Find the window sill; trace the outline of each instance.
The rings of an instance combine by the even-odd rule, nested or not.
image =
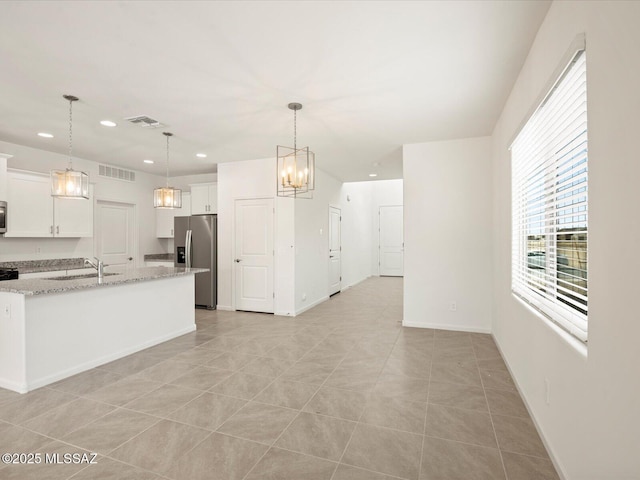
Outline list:
[[[511,292],[513,298],[535,316],[541,320],[544,324],[546,326],[555,333],[574,350],[586,360],[588,356],[588,349],[587,344],[581,341],[562,328],[539,311],[515,293]]]

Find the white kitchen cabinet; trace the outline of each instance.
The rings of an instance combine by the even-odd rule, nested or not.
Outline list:
[[[164,209],[160,208],[156,209],[156,238],[174,238],[174,218],[177,216],[189,216],[191,209],[191,195],[188,193],[182,193],[182,207],[179,209]]]
[[[90,184],[90,199],[65,199],[51,197],[50,176],[28,172],[9,171],[8,176],[8,184],[7,188],[9,211],[6,237],[66,237],[70,238],[93,237],[93,186]]]
[[[89,199],[75,199],[53,198],[54,210],[53,218],[55,227],[53,234],[54,237],[76,238],[93,236],[93,216],[94,212],[93,203],[93,185],[89,185]]]
[[[204,214],[213,214],[217,213],[217,208],[218,204],[217,199],[217,183],[210,183],[206,184],[194,184],[190,185],[191,189],[191,215]]]
[[[8,208],[6,237],[53,237],[53,203],[51,195],[51,184],[48,177],[26,173],[9,171],[7,175],[7,198]]]

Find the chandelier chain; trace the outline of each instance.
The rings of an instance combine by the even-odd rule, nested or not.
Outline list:
[[[169,140],[170,136],[166,134],[166,183],[167,189],[169,186]]]
[[[298,108],[294,109],[294,152],[297,151],[297,109]]]
[[[69,162],[71,165],[72,159],[72,150],[73,146],[72,141],[72,110],[73,100],[69,100]]]

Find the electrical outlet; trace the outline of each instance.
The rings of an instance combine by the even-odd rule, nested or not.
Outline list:
[[[550,403],[550,383],[548,379],[546,378],[544,379],[545,391],[545,401],[548,406]]]
[[[451,311],[457,311],[457,306],[456,302],[450,302],[449,309]]]
[[[41,247],[36,247],[36,252],[34,253],[39,254],[41,253]]]
[[[307,296],[306,293],[303,293],[302,296],[302,301],[306,301]]]

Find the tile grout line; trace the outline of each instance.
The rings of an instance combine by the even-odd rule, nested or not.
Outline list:
[[[502,452],[496,431],[491,410],[486,392],[484,380],[481,374],[480,374],[480,378],[482,386],[483,394],[485,398],[489,412],[489,416],[491,423],[494,436],[500,459],[503,471],[505,480],[509,480]],[[478,364],[478,360],[475,348],[473,348],[474,356],[476,359],[476,365]],[[478,366],[479,374],[480,370]]]
[[[422,444],[420,453],[420,457],[418,469],[418,478],[420,479],[421,477],[424,458],[424,448],[426,439],[426,435],[427,417],[429,414],[429,400],[431,393],[431,382],[433,366],[433,355],[431,358],[429,373],[429,377],[427,395],[427,400],[423,425],[422,434],[423,432],[422,440]],[[432,348],[435,350],[435,332],[434,335]]]
[[[302,412],[314,415],[312,412],[304,412],[304,409],[315,396],[324,386],[333,373],[338,369],[347,358],[348,354],[344,354],[342,359],[338,363],[331,372],[319,386],[314,393],[301,408],[298,413],[284,429],[280,434],[273,442],[265,453],[253,466],[242,479],[246,479],[260,462],[272,448],[282,448],[280,447],[274,447],[278,441],[295,420],[299,417]],[[334,327],[318,342],[308,350],[307,354],[321,343],[339,327]],[[338,461],[331,478],[334,476],[340,464],[340,461]],[[349,442],[348,441],[341,457],[341,459],[346,451]],[[352,422],[352,421],[339,418],[339,420]],[[296,363],[296,364],[306,355],[305,353]],[[360,343],[364,336],[356,343],[356,345]],[[332,418],[338,418],[325,415],[320,415]],[[276,378],[279,379],[286,371]],[[361,413],[360,418],[364,412],[364,407]],[[356,425],[351,435],[357,426],[357,421]],[[288,449],[282,449],[284,450],[291,451]],[[296,453],[304,453],[300,452],[293,452]],[[323,459],[326,460],[333,461],[328,459]],[[349,440],[350,442],[351,436]]]
[[[245,480],[251,474],[256,467],[274,446],[292,424],[300,415],[309,402],[313,399],[319,390],[323,387],[327,380],[344,360],[344,357],[336,366],[314,393],[301,408],[273,442],[269,446],[269,447],[265,452],[255,463],[252,467],[245,475],[242,480]],[[323,336],[321,340],[317,342],[314,346],[310,348],[308,352],[297,360],[296,364],[307,354],[314,348],[325,340],[335,329],[334,327],[330,332]],[[274,381],[274,382],[282,376],[286,371],[284,371]],[[338,463],[334,470],[334,474],[337,469]],[[294,453],[300,453],[299,451]]]
[[[340,464],[344,464],[342,461],[351,443],[354,434],[356,430],[361,423],[360,421],[365,413],[373,391],[382,374],[384,367],[387,363],[393,349],[397,343],[399,333],[398,333],[392,347],[385,357],[385,361],[381,370],[376,378],[373,389],[367,393],[367,398],[353,430],[344,448],[341,456],[338,463],[338,466],[329,480],[333,480],[334,477]],[[375,472],[385,475],[387,475],[382,472]]]

